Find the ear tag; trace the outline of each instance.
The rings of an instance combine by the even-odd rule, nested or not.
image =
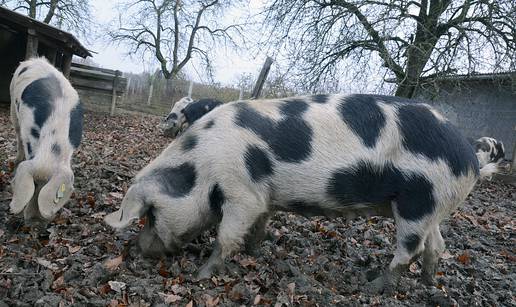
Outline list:
[[[63,183],[57,191],[56,196],[55,200],[54,198],[54,203],[57,204],[61,198],[62,199],[64,197],[64,193],[66,189],[66,187],[64,183]]]

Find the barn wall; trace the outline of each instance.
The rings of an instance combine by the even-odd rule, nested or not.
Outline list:
[[[461,83],[443,82],[437,86],[437,92],[419,90],[428,94],[420,94],[419,97],[433,100],[433,104],[452,122],[457,126],[466,137],[476,139],[483,136],[490,136],[503,141],[507,153],[505,158],[510,158],[516,141],[516,83],[510,81],[506,81],[502,83],[491,80],[473,80]]]
[[[0,59],[1,63],[0,74],[0,104],[10,104],[9,86],[14,72],[19,63],[25,58],[26,36],[15,34],[9,31],[4,30],[0,32]]]

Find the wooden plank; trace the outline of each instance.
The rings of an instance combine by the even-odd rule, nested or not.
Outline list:
[[[118,79],[118,76],[121,75],[121,72],[117,71],[116,70],[115,75],[113,81],[112,87],[113,87],[112,93],[112,97],[110,115],[113,116],[114,116],[117,95],[116,91]]]
[[[69,79],[70,78],[70,74],[72,58],[72,54],[70,53],[64,52],[63,55],[62,72],[65,77]]]
[[[251,99],[256,99],[260,97],[261,93],[262,90],[271,66],[273,62],[273,60],[271,57],[267,57],[265,62],[262,68],[254,88],[252,94]]]
[[[98,71],[112,75],[115,75],[117,71],[109,69],[97,67],[87,65],[78,63],[72,63],[72,67],[75,67],[88,70]]]
[[[27,34],[27,39],[26,50],[25,59],[27,60],[38,55],[38,38],[34,29],[28,29]]]

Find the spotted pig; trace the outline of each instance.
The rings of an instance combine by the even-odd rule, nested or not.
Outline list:
[[[306,97],[234,102],[218,107],[197,121],[165,149],[162,154],[139,173],[124,198],[119,210],[108,215],[104,221],[116,228],[123,228],[142,216],[148,217],[139,242],[143,253],[157,255],[177,252],[182,246],[205,230],[218,225],[217,241],[209,260],[198,272],[198,278],[207,278],[223,267],[225,259],[244,245],[251,246],[262,238],[269,216],[276,211],[291,211],[307,216],[352,217],[359,215],[385,215],[394,217],[396,224],[396,249],[392,260],[382,277],[370,283],[368,288],[377,291],[394,289],[403,270],[419,255],[423,256],[422,280],[427,283],[433,283],[439,255],[446,248],[438,225],[458,207],[472,189],[479,177],[479,165],[472,146],[445,118],[429,105],[395,97],[370,95],[316,95]]]
[[[203,98],[195,101],[188,97],[185,97],[175,103],[171,111],[163,121],[161,126],[166,136],[175,137],[200,118],[215,108],[223,104],[221,101],[210,98]]]
[[[481,137],[473,143],[479,163],[481,170],[494,169],[492,170],[497,171],[502,168],[500,164],[504,161],[505,153],[504,146],[502,142],[490,137]]]
[[[63,75],[43,58],[33,58],[20,64],[16,70],[10,85],[11,107],[11,120],[15,128],[17,140],[16,172],[12,186],[13,196],[10,206],[11,213],[17,214],[23,211],[26,223],[29,224],[52,219],[58,210],[68,201],[73,190],[74,175],[71,166],[71,160],[73,152],[79,146],[82,136],[83,110],[77,93]]]

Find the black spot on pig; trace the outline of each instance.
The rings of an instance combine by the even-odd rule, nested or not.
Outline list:
[[[298,163],[307,159],[310,155],[312,148],[312,128],[302,119],[301,115],[308,107],[306,103],[299,103],[296,101],[288,101],[280,107],[280,112],[285,116],[279,121],[275,121],[268,117],[262,115],[252,108],[246,103],[236,103],[237,111],[234,124],[254,132],[264,141],[269,145],[278,160],[286,162]]]
[[[144,178],[144,180],[151,180],[159,184],[162,192],[173,197],[179,198],[188,195],[195,185],[197,175],[196,170],[194,165],[190,163],[184,163],[175,167],[157,168]]]
[[[381,130],[385,125],[386,120],[382,111],[373,97],[366,95],[352,95],[344,98],[344,99],[338,107],[338,109],[342,118],[354,133],[360,137],[365,145],[369,147],[374,147],[380,134]]]
[[[185,152],[192,150],[196,146],[198,142],[198,137],[193,134],[188,134],[182,138],[181,145],[182,150]]]
[[[27,142],[26,145],[27,147],[28,159],[32,159],[33,157],[32,147],[30,142]]]
[[[78,148],[80,144],[82,138],[83,124],[83,112],[84,114],[82,103],[79,101],[76,105],[71,111],[70,113],[69,136],[69,140],[74,148]]]
[[[34,119],[37,126],[41,128],[48,118],[53,110],[52,102],[57,98],[62,95],[62,90],[60,86],[59,81],[55,76],[51,75],[50,76],[36,80],[29,84],[24,90],[22,94],[22,102],[32,109],[33,109]]]
[[[398,110],[399,122],[398,122],[403,139],[403,146],[408,150],[416,154],[421,154],[434,161],[440,159],[447,162],[455,176],[465,175],[471,169],[478,175],[479,171],[478,160],[473,149],[459,131],[448,122],[443,122],[434,116],[432,112],[424,105],[413,104],[409,105],[407,104],[402,106]]]
[[[351,167],[337,170],[329,180],[327,188],[327,193],[343,205],[362,204],[384,204],[392,201],[396,201],[396,207],[399,214],[402,218],[409,220],[419,220],[425,216],[434,212],[435,205],[435,201],[433,197],[433,186],[424,176],[415,173],[409,174],[403,173],[393,166],[389,164],[382,166],[373,165],[365,161],[361,161]]]
[[[56,156],[59,156],[61,153],[61,146],[59,144],[55,143],[54,143],[51,148],[52,153]]]
[[[497,162],[504,158],[505,156],[505,154],[503,146],[501,142],[496,141],[495,144],[495,148],[494,153],[491,154],[491,161],[496,162]]]
[[[22,75],[23,73],[27,71],[29,67],[27,66],[23,68],[22,68],[19,73],[18,76]]]
[[[280,109],[280,113],[285,116],[297,117],[302,116],[302,115],[308,108],[308,104],[304,101],[301,99],[286,99],[284,104],[281,105],[279,109]]]
[[[262,115],[252,108],[245,102],[241,102],[234,105],[237,107],[237,112],[235,118],[235,124],[243,128],[250,130],[259,136],[264,140],[272,139],[275,131],[274,127],[276,123],[271,119],[267,117]]]
[[[172,113],[168,114],[168,115],[165,120],[177,120],[178,116],[176,113]]]
[[[482,151],[486,152],[490,150],[490,147],[488,143],[487,142],[475,141],[474,143],[475,151],[477,152]]]
[[[313,102],[323,104],[327,102],[328,100],[328,95],[324,94],[319,94],[317,95],[312,95],[311,97]]]
[[[225,200],[225,197],[223,192],[221,188],[218,183],[216,183],[211,190],[209,196],[209,203],[211,211],[216,215],[220,217],[222,216],[222,206]]]
[[[247,170],[250,176],[254,182],[258,182],[265,178],[273,173],[273,166],[271,161],[268,156],[267,152],[254,145],[249,145],[244,155],[245,162]]]
[[[406,236],[403,241],[403,245],[409,253],[414,253],[419,245],[421,240],[421,238],[416,234],[413,234]]]
[[[214,99],[204,98],[206,99],[201,99],[193,102],[189,104],[181,111],[184,115],[187,121],[190,125],[209,112],[215,108],[223,104],[223,102]]]
[[[213,127],[215,123],[215,121],[213,120],[209,120],[211,121],[208,121],[204,127],[204,129],[209,129]]]
[[[39,139],[40,135],[40,134],[39,130],[35,127],[34,127],[32,128],[31,129],[31,134],[34,138]]]
[[[301,162],[307,159],[310,155],[312,148],[311,144],[313,131],[310,126],[302,119],[289,117],[289,118],[280,121],[276,126],[276,132],[275,137],[268,142],[277,157],[280,161],[296,163],[297,162]]]

